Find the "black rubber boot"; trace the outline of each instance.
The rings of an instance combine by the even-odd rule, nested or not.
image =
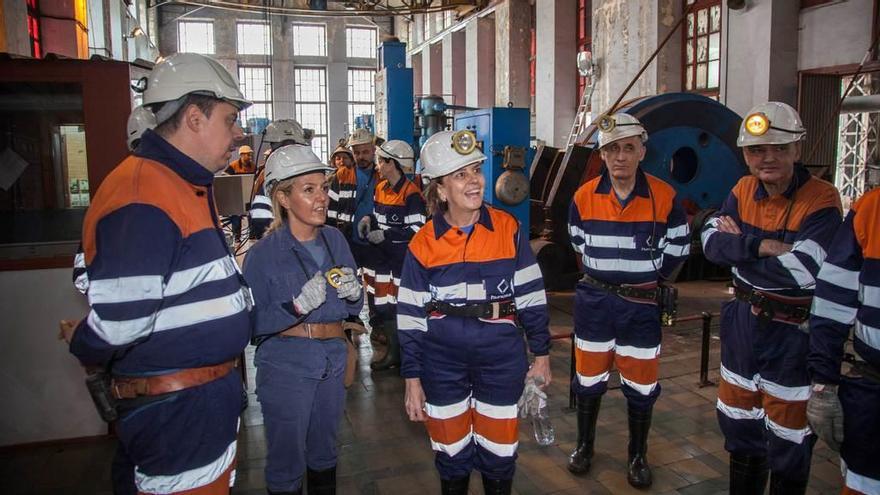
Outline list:
[[[784,477],[776,473],[772,473],[770,477],[770,495],[801,495],[805,494],[808,482],[808,480],[796,480]]]
[[[307,469],[307,491],[308,495],[336,495],[336,466],[324,470],[318,471]]]
[[[601,403],[602,395],[597,396],[583,397],[578,397],[577,402],[577,433],[576,448],[569,457],[568,466],[568,470],[575,474],[583,474],[589,471],[594,452],[595,432],[596,425]]]
[[[512,490],[512,480],[508,479],[507,480],[489,479],[486,475],[482,475],[484,490],[485,495],[510,495]]]
[[[652,473],[647,461],[647,442],[651,423],[652,409],[643,410],[643,411],[628,409],[629,431],[630,437],[628,449],[628,468],[627,479],[630,485],[637,488],[646,488],[651,486],[652,482]]]
[[[384,322],[385,335],[387,339],[388,350],[382,360],[371,363],[370,368],[375,371],[380,371],[389,369],[399,367],[400,363],[400,352],[396,319],[389,319]]]
[[[470,476],[452,479],[441,479],[441,495],[467,495],[469,486]]]
[[[729,485],[730,491],[730,495],[759,495],[763,494],[768,481],[769,470],[766,456],[751,456],[731,453],[730,456],[730,480]]]

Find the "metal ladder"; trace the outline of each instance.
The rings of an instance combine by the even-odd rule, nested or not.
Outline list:
[[[591,99],[595,85],[591,79],[589,88],[585,88],[580,102],[577,111],[569,136],[566,143],[566,153],[574,145],[577,138],[585,128],[587,117],[591,110]]]

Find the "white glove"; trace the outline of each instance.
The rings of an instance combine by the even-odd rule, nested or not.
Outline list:
[[[360,279],[356,276],[355,271],[351,268],[347,266],[342,266],[340,269],[342,273],[338,280],[337,294],[340,299],[346,299],[355,303],[361,296],[362,292],[362,287]]]
[[[839,452],[841,443],[844,439],[843,414],[842,406],[838,396],[838,387],[834,385],[824,385],[821,391],[812,390],[807,406],[806,412],[809,424],[818,437],[825,441],[832,450]]]
[[[541,403],[546,400],[547,396],[545,392],[539,387],[543,384],[543,379],[539,377],[530,377],[526,380],[523,393],[517,403],[520,417],[524,418],[537,416],[539,412]]]
[[[368,233],[366,237],[369,242],[373,244],[380,244],[385,241],[384,230],[373,230]]]
[[[304,315],[314,310],[324,303],[326,299],[326,281],[324,276],[321,272],[317,272],[309,281],[304,284],[299,295],[292,300],[294,308],[299,315]]]
[[[358,234],[361,239],[365,239],[370,231],[370,227],[371,221],[370,216],[364,216],[359,220],[357,227]]]

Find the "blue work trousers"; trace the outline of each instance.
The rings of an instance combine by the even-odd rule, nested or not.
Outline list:
[[[865,378],[843,377],[839,387],[839,395],[844,413],[844,438],[841,448],[841,457],[845,465],[844,480],[845,486],[852,492],[868,494],[880,492],[880,440],[880,388],[880,384]]]
[[[347,349],[343,339],[318,340],[298,337],[276,336],[259,345],[255,356],[257,392],[262,408],[268,450],[265,474],[267,488],[272,491],[287,492],[298,490],[303,485],[303,476],[307,467],[316,470],[329,469],[337,464],[337,433],[345,402],[345,391],[343,381]]]

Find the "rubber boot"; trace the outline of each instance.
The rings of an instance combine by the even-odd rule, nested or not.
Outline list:
[[[336,466],[319,471],[307,469],[307,491],[308,495],[336,495]]]
[[[491,479],[484,474],[482,477],[485,495],[510,495],[512,490],[512,480],[508,479],[505,480]]]
[[[784,477],[776,473],[772,473],[770,477],[770,495],[803,495],[806,491],[808,480],[796,480]]]
[[[729,485],[730,491],[730,495],[758,495],[763,494],[768,481],[769,470],[766,456],[752,456],[732,453],[730,456],[730,480]]]
[[[568,470],[575,474],[583,474],[589,471],[594,452],[595,430],[601,402],[602,396],[581,397],[579,396],[577,400],[577,441],[575,450],[570,454],[568,464]]]
[[[628,449],[628,468],[627,479],[630,485],[637,488],[648,488],[652,483],[652,474],[646,458],[647,450],[647,443],[651,422],[652,410],[634,410],[628,408],[629,431],[630,437]]]
[[[441,479],[441,495],[467,495],[469,486],[470,476],[452,479]]]
[[[389,319],[384,322],[385,333],[388,343],[388,348],[386,354],[382,360],[371,363],[370,368],[375,371],[380,371],[398,367],[400,364],[400,352],[396,319]]]

